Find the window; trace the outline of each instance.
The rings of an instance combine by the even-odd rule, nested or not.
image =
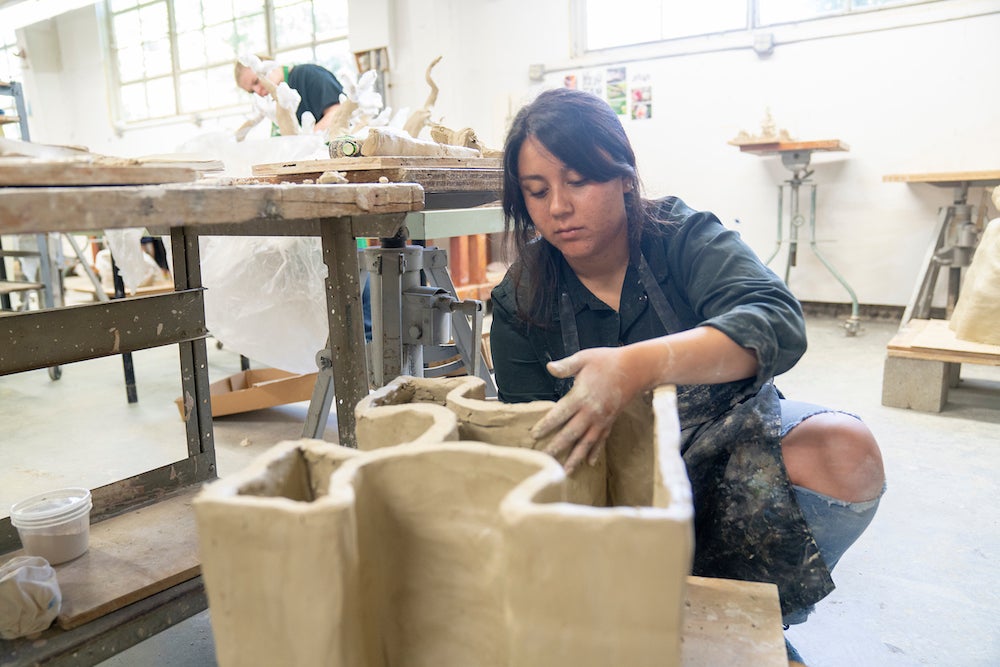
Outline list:
[[[672,2],[668,0],[631,0],[627,5],[627,11],[623,11],[622,0],[586,0],[586,43],[589,50],[644,43],[732,30],[741,30],[747,27],[747,0],[716,0],[712,2]]]
[[[182,116],[192,118],[230,113],[244,109],[247,95],[236,87],[233,76],[235,60],[244,53],[269,54],[286,63],[315,62],[335,72],[353,62],[347,39],[347,0],[105,0],[112,70],[117,91],[116,108],[119,120],[125,124]]]
[[[775,25],[854,13],[894,6],[918,4],[929,0],[717,0],[697,3],[678,0],[580,0],[583,6],[584,51],[595,50],[737,31],[753,30]]]
[[[758,25],[763,26],[845,14],[894,5],[915,4],[915,0],[757,0],[759,16]]]

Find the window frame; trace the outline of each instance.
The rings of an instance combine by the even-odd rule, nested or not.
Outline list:
[[[853,11],[819,15],[813,18],[764,24],[758,20],[758,7],[763,0],[747,0],[748,27],[744,29],[665,39],[660,41],[592,49],[587,49],[587,0],[571,0],[571,58],[569,63],[547,67],[547,72],[584,66],[731,50],[755,49],[760,56],[768,55],[775,44],[781,44],[918,25],[998,13],[996,3],[989,0],[909,0],[878,7],[855,7]],[[847,0],[849,8],[853,0]]]
[[[111,94],[109,101],[116,131],[119,135],[128,130],[190,121],[199,127],[204,121],[245,115],[247,111],[246,103],[224,104],[220,106],[208,106],[185,111],[181,80],[183,76],[196,72],[207,72],[226,65],[232,71],[238,54],[223,61],[211,61],[207,55],[197,67],[181,67],[179,51],[175,2],[184,0],[136,0],[136,8],[152,6],[161,2],[165,5],[167,18],[166,38],[170,51],[170,70],[166,74],[150,76],[145,70],[141,77],[123,82],[118,57],[119,50],[114,29],[115,16],[134,8],[112,10],[113,0],[103,0],[97,5],[104,38],[102,48],[106,55],[106,71]],[[314,7],[318,3],[340,2],[346,13],[349,0],[304,0],[281,3],[274,0],[261,0],[266,45],[261,49],[279,59],[284,54],[307,50],[314,55],[325,46],[341,44],[344,52],[343,65],[352,65],[346,20],[343,31],[317,39],[317,18]],[[154,115],[148,113],[140,117],[128,119],[122,94],[123,86],[135,83],[147,83],[169,77],[173,93],[173,111]],[[277,11],[308,3],[313,23],[306,39],[277,51]],[[202,23],[202,34],[209,28],[229,22],[235,23],[240,18],[232,14],[226,20],[209,26]],[[246,16],[258,16],[255,12]],[[235,91],[236,85],[233,79],[232,84]],[[200,11],[204,20],[204,9]]]

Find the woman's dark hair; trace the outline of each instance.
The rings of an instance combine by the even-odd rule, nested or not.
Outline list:
[[[655,228],[651,205],[641,197],[634,151],[616,114],[606,101],[590,93],[564,88],[545,91],[516,115],[506,139],[503,160],[503,190],[502,203],[508,239],[520,260],[520,268],[512,275],[519,289],[523,281],[534,286],[529,295],[518,289],[518,315],[527,322],[543,327],[551,323],[554,293],[559,271],[558,251],[543,239],[537,239],[537,230],[528,212],[519,180],[519,153],[526,139],[533,137],[554,156],[586,179],[602,183],[624,177],[626,184],[625,204],[630,248],[637,249],[644,230]]]

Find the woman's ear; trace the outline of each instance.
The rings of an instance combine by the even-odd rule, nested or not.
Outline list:
[[[634,189],[632,181],[626,177],[622,177],[623,189],[624,193],[631,193]]]

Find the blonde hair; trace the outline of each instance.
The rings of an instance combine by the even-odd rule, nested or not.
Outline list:
[[[237,59],[234,69],[234,78],[239,88],[240,78],[243,71],[249,69],[249,67],[243,64]],[[257,58],[259,58],[261,62],[273,61],[277,60],[274,57],[266,54],[255,54]]]

